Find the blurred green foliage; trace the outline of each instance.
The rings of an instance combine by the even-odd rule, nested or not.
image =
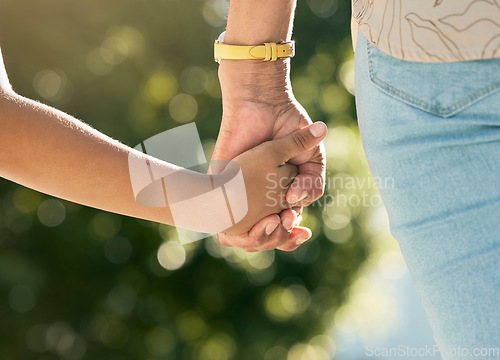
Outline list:
[[[350,5],[348,0],[299,0],[294,33],[298,52],[293,61],[292,78],[296,95],[314,120],[325,120],[331,129],[327,144],[330,155],[328,197],[307,209],[304,221],[314,231],[314,238],[292,253],[275,251],[252,254],[220,246],[214,237],[181,247],[175,245],[175,230],[166,226],[110,214],[46,196],[1,179],[0,184],[0,359],[199,359],[203,360],[254,359],[307,359],[307,353],[326,360],[335,354],[335,341],[330,337],[336,310],[343,302],[349,286],[367,255],[369,206],[331,201],[331,196],[348,198],[371,190],[365,185],[352,187],[333,184],[331,180],[368,177],[355,122],[352,76],[352,50],[349,37]],[[212,59],[212,42],[223,29],[227,3],[223,0],[84,0],[0,0],[0,42],[11,83],[19,94],[47,103],[87,122],[99,130],[131,146],[147,138],[185,122],[195,121],[207,152],[213,148],[221,118],[221,103],[216,64]]]

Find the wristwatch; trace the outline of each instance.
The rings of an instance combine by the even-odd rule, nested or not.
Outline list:
[[[230,45],[223,43],[225,32],[223,32],[215,42],[214,45],[214,58],[216,62],[220,62],[221,59],[240,60],[244,60],[249,59],[269,61],[275,61],[279,58],[293,57],[295,54],[295,42],[293,41],[281,43],[276,43],[272,42],[252,46]]]

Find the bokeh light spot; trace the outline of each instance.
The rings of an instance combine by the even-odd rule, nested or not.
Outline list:
[[[136,304],[137,297],[137,293],[134,288],[129,285],[121,284],[114,287],[109,293],[107,297],[107,303],[110,308],[117,314],[122,316],[126,316],[130,314],[134,308]]]
[[[176,323],[177,327],[178,333],[183,339],[187,341],[191,341],[197,339],[203,335],[206,331],[207,327],[204,320],[200,316],[200,315],[193,311],[188,311],[178,316]]]
[[[170,101],[169,106],[169,111],[172,118],[178,122],[183,123],[189,122],[193,120],[196,116],[198,112],[198,104],[196,100],[190,95],[181,93],[177,95]]]
[[[345,157],[343,158],[347,158],[349,154],[355,150],[358,144],[358,137],[350,127],[344,126],[338,126],[333,128],[330,128],[325,143],[327,150],[335,159]]]
[[[170,241],[162,244],[158,250],[157,257],[159,262],[162,267],[168,270],[176,270],[180,268],[184,264],[186,260],[186,252],[184,248],[181,244],[174,242]]]
[[[232,254],[232,250],[231,248],[222,246],[219,242],[217,238],[218,237],[213,236],[206,239],[204,244],[207,251],[212,257],[217,258],[224,258]]]
[[[14,190],[13,197],[13,201],[15,208],[24,213],[31,213],[35,212],[38,208],[40,204],[41,200],[41,196],[38,192],[28,189],[22,187],[18,187]]]
[[[167,104],[175,93],[177,92],[178,84],[176,76],[171,72],[167,70],[159,70],[152,74],[147,82],[145,86],[144,93],[146,98],[151,104],[156,105],[160,105]]]
[[[104,212],[100,212],[91,219],[89,226],[91,234],[103,239],[109,239],[113,237],[118,234],[121,228],[121,218],[117,215]]]
[[[271,264],[273,265],[261,270],[247,271],[247,276],[249,280],[252,284],[260,286],[265,285],[272,281],[276,274],[277,270],[277,266],[275,264]]]
[[[166,326],[157,326],[152,329],[146,334],[145,341],[146,345],[148,349],[151,354],[159,356],[165,355],[173,350],[177,342],[176,336],[170,328]]]
[[[112,65],[116,65],[122,63],[127,57],[129,53],[128,45],[122,38],[115,36],[110,36],[104,40],[100,49],[100,53],[103,60],[107,63]]]
[[[46,336],[47,326],[43,324],[38,324],[31,327],[26,333],[25,341],[27,348],[34,352],[43,352],[47,350],[45,339]]]
[[[354,61],[352,59],[345,61],[339,68],[338,73],[338,77],[340,82],[351,95],[355,95],[354,69]]]
[[[209,339],[204,342],[199,351],[198,359],[203,360],[228,360],[232,359],[237,349],[235,341],[228,335],[223,333],[219,333],[209,338]]]
[[[250,253],[247,252],[246,255],[248,263],[254,268],[257,269],[262,270],[267,268],[273,264],[275,258],[275,254],[274,250],[269,250],[271,251],[262,251]]]
[[[34,81],[33,85],[35,90],[39,95],[48,100],[55,101],[61,99],[64,94],[65,88],[67,81],[66,76],[62,70],[56,69],[47,69],[39,72],[35,75]]]
[[[317,100],[318,92],[318,83],[309,77],[307,76],[301,76],[292,79],[292,84],[295,95],[297,99],[303,106],[312,105]]]
[[[285,347],[281,346],[274,346],[269,349],[266,352],[263,360],[283,360],[287,358],[288,351]]]
[[[122,40],[126,45],[127,52],[126,50],[127,55],[140,55],[144,50],[144,37],[140,31],[133,27],[129,26],[120,26],[118,27],[114,27],[109,30],[108,33],[111,37],[116,37]]]
[[[319,346],[310,345],[310,344],[299,343],[294,345],[288,352],[287,360],[330,360],[330,356],[326,350]]]
[[[312,56],[309,61],[307,67],[307,72],[310,77],[312,77],[312,80],[322,83],[328,82],[332,78],[335,73],[336,63],[335,58],[331,54],[323,52],[319,52]]]
[[[341,87],[335,84],[332,84],[325,86],[321,92],[320,99],[320,105],[323,110],[328,113],[333,114],[344,113],[350,105],[351,99],[349,94]]]
[[[186,93],[194,95],[203,93],[207,85],[207,75],[206,71],[202,68],[197,66],[192,66],[183,70],[180,76],[180,84],[182,88]]]
[[[64,220],[66,215],[66,211],[64,206],[60,200],[54,199],[48,199],[41,203],[39,207],[37,212],[39,220],[42,224],[48,227],[56,227],[60,225]]]
[[[218,77],[217,71],[214,70],[207,73],[207,79],[206,83],[205,90],[210,96],[216,99],[221,99],[222,97],[220,85]]]
[[[8,298],[8,302],[11,308],[15,311],[21,313],[25,313],[31,310],[35,307],[36,303],[36,299],[35,294],[30,286],[24,285],[16,285],[9,293]]]
[[[228,9],[228,0],[207,0],[203,7],[202,13],[205,20],[210,26],[218,27],[224,24],[225,22]]]
[[[307,3],[315,15],[321,18],[327,18],[333,15],[336,11],[338,7],[338,0],[307,0]]]
[[[287,321],[292,317],[306,310],[310,303],[310,294],[302,285],[294,284],[288,287],[274,286],[267,289],[265,295],[264,302],[265,300],[265,310],[269,317],[277,321]]]
[[[79,334],[72,330],[68,324],[63,322],[55,322],[46,329],[45,336],[45,347],[61,357],[59,358],[70,360],[81,360],[85,354],[87,346],[85,340]]]
[[[94,74],[99,76],[103,76],[109,74],[113,70],[113,66],[105,61],[102,57],[102,53],[101,48],[96,48],[88,53],[87,58],[87,66],[90,72]]]

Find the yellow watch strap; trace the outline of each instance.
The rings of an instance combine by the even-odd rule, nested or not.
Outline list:
[[[276,44],[277,43],[265,43],[261,45],[251,46],[231,45],[225,44],[220,41],[216,41],[214,45],[214,57],[217,62],[223,59],[239,60],[250,59],[257,59],[267,61],[275,61],[279,58],[293,57],[295,54],[295,47],[294,41]]]

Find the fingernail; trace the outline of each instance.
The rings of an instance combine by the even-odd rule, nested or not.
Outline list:
[[[265,232],[267,235],[271,235],[277,227],[278,227],[279,223],[270,223],[266,226],[265,231]]]
[[[290,231],[291,230],[293,226],[293,221],[295,220],[287,218],[286,218],[284,223],[283,221],[283,225],[287,231]]]
[[[298,200],[298,196],[295,194],[291,194],[293,195],[288,196],[287,202],[290,204],[293,204],[297,202]]]
[[[327,130],[327,129],[326,125],[322,122],[316,122],[310,128],[309,127],[310,131],[314,137],[319,137],[323,135],[324,135]]]
[[[304,190],[301,194],[300,197],[294,194],[290,195],[287,201],[289,205],[290,204],[295,204],[300,201],[306,198],[308,195],[307,191]]]
[[[296,201],[297,202],[304,200],[308,195],[308,192],[305,190],[304,190],[301,195]]]

